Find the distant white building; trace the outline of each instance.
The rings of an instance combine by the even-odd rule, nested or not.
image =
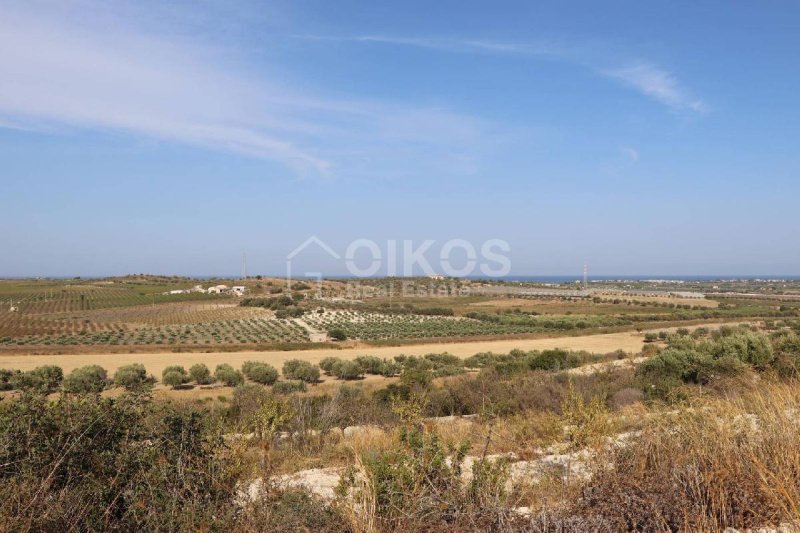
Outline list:
[[[231,293],[237,296],[243,296],[247,289],[245,286],[233,286],[230,290]]]
[[[207,293],[212,294],[221,294],[225,292],[229,289],[227,285],[218,285],[216,286],[212,286],[207,289]]]
[[[168,292],[168,294],[173,295],[185,294],[191,291],[188,290],[172,290]]]

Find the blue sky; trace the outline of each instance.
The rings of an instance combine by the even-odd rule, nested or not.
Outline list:
[[[251,272],[281,274],[288,252],[314,234],[341,252],[352,239],[471,240],[503,239],[511,244],[512,273],[535,275],[580,273],[584,261],[594,274],[800,274],[799,164],[800,3],[786,2],[493,2],[217,1],[130,2],[7,0],[0,2],[0,221],[0,276],[122,274],[132,272],[205,275],[239,273],[241,252],[245,250]],[[336,273],[336,263],[308,256],[305,267]]]

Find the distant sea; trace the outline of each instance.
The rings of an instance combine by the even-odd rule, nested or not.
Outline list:
[[[800,276],[796,275],[690,275],[683,276],[669,275],[619,275],[601,276],[589,275],[589,281],[648,281],[652,280],[669,281],[712,281],[735,280],[800,280]],[[521,275],[511,275],[500,278],[504,281],[535,282],[542,283],[561,283],[582,280],[582,274],[568,276],[560,275],[541,276]]]

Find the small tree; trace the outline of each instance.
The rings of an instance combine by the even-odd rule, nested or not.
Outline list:
[[[362,378],[364,373],[362,366],[355,361],[340,361],[334,365],[332,372],[337,378],[345,380],[353,380]]]
[[[51,365],[45,365],[34,369],[28,372],[22,373],[18,372],[10,376],[9,380],[11,388],[21,390],[31,390],[39,392],[43,394],[48,394],[57,390],[63,381],[63,372],[60,367]]]
[[[228,386],[236,386],[242,384],[244,381],[244,377],[242,373],[236,370],[228,364],[224,363],[216,366],[215,375],[216,380],[221,382]]]
[[[115,385],[123,387],[129,390],[135,390],[147,386],[152,385],[152,380],[148,379],[145,367],[141,364],[136,363],[120,367],[114,374],[114,381]]]
[[[248,378],[257,383],[268,385],[274,384],[278,378],[278,371],[271,365],[264,363],[256,363],[249,368],[249,373],[246,374]]]
[[[189,372],[190,379],[195,382],[199,385],[211,384],[213,381],[209,368],[205,364],[199,363],[190,367]]]
[[[320,372],[319,368],[306,361],[293,359],[285,362],[283,366],[283,374],[287,379],[300,380],[310,383],[319,382]]]
[[[319,363],[320,368],[328,375],[332,375],[332,370],[335,364],[341,361],[341,358],[329,356],[322,359]]]
[[[173,365],[165,368],[162,373],[162,383],[163,383],[174,388],[188,382],[189,380],[189,376],[184,367],[179,365]]]
[[[187,376],[175,370],[171,370],[169,371],[165,371],[162,376],[162,383],[173,388],[180,386],[187,382]]]
[[[63,391],[70,393],[99,393],[103,391],[108,383],[107,371],[98,365],[88,365],[74,370],[63,380]]]
[[[48,365],[44,366],[38,367],[30,372],[40,380],[42,389],[48,392],[54,392],[60,387],[64,376],[61,367],[53,365]]]

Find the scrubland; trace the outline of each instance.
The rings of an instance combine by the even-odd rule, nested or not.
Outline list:
[[[53,368],[3,378],[18,390],[0,402],[0,528],[6,530],[96,530],[415,531],[702,531],[795,526],[800,518],[800,393],[796,383],[800,361],[798,330],[723,326],[718,330],[674,331],[634,352],[595,353],[548,349],[475,354],[465,360],[446,353],[400,359],[326,360],[319,366],[297,362],[276,370],[253,364],[206,373],[200,368],[166,370],[160,378],[178,388],[194,380],[221,379],[234,386],[231,398],[197,400],[153,394],[153,381],[143,368],[131,367],[114,378],[89,371],[65,377]],[[349,380],[369,372],[390,375],[384,380]],[[332,378],[324,389],[312,386],[316,373]],[[113,378],[117,394],[104,393]]]

